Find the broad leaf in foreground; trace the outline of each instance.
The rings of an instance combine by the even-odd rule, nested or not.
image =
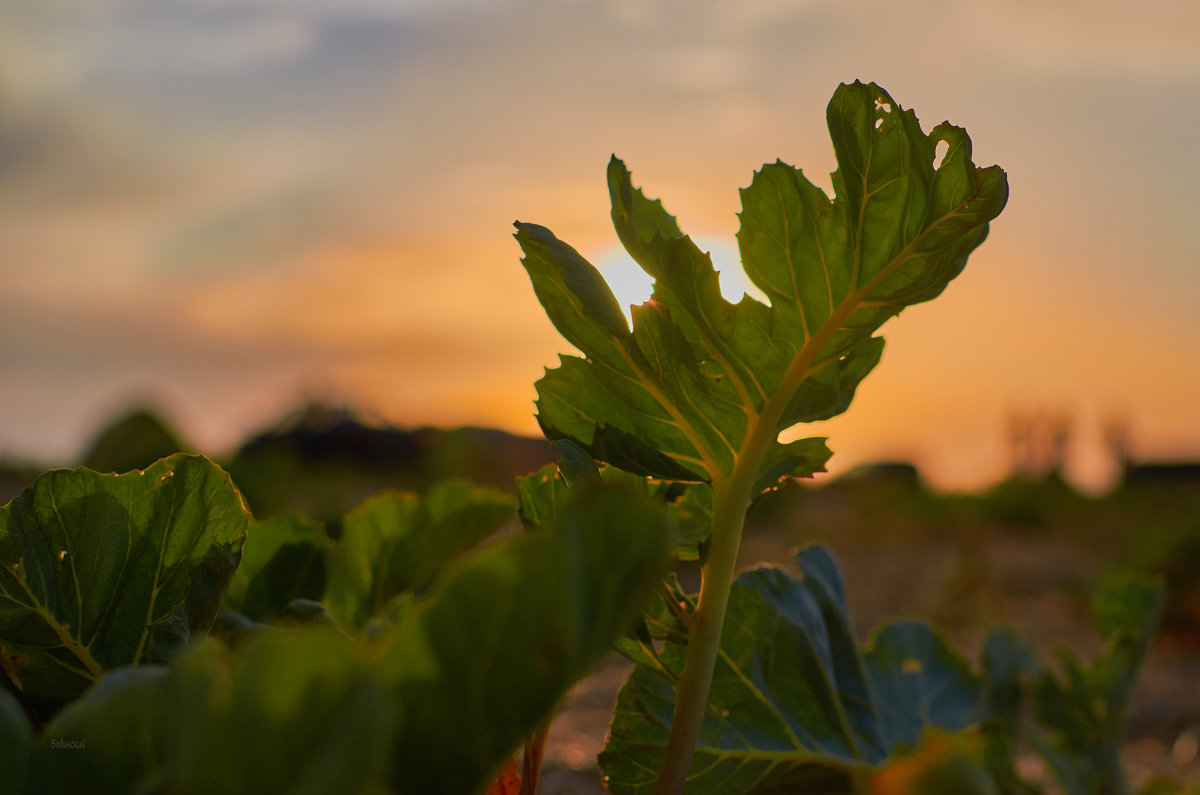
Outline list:
[[[828,418],[846,409],[858,384],[879,360],[883,342],[871,336],[880,325],[909,305],[936,297],[959,272],[1007,201],[1007,179],[999,167],[978,168],[972,163],[970,140],[962,129],[943,123],[925,135],[915,116],[873,83],[839,86],[828,108],[828,123],[838,164],[832,201],[797,169],[779,162],[764,167],[743,191],[738,240],[745,272],[770,300],[770,307],[748,296],[735,305],[722,298],[711,259],[686,236],[661,204],[635,188],[623,163],[613,158],[608,175],[614,225],[625,248],[655,280],[652,299],[633,309],[632,331],[600,274],[581,255],[540,226],[518,223],[517,235],[536,294],[557,328],[586,358],[567,356],[538,383],[538,419],[549,439],[571,438],[599,459],[634,472],[670,479],[711,481],[728,475],[749,455],[756,470],[769,466],[771,478],[820,472],[824,461],[814,448],[779,445],[775,434],[795,424]],[[939,141],[947,147],[939,165],[934,167]]]
[[[929,729],[957,731],[987,718],[984,683],[932,628],[920,622],[900,622],[881,629],[865,649],[858,648],[837,565],[824,547],[808,547],[796,555],[804,576],[798,580],[778,568],[761,567],[740,575],[733,588],[710,697],[686,789],[688,793],[822,792],[851,793],[893,754],[917,749]],[[651,792],[669,732],[674,703],[673,677],[679,674],[686,651],[679,639],[669,636],[657,656],[667,671],[639,664],[619,694],[608,744],[600,759],[611,791],[619,793]]]
[[[584,489],[558,508],[557,522],[485,552],[445,576],[427,599],[416,606],[395,629],[391,642],[379,661],[379,672],[397,698],[405,717],[393,759],[393,785],[399,793],[471,793],[477,791],[545,718],[573,683],[586,674],[632,623],[666,566],[670,541],[664,512],[650,500],[629,490],[598,486]]]
[[[34,759],[33,773],[43,792],[113,794],[133,792],[274,793],[281,795],[384,791],[389,745],[399,713],[381,685],[371,677],[360,650],[330,630],[263,631],[232,651],[209,639],[181,656],[171,667],[149,666],[117,670],[62,713],[49,727]]]
[[[52,702],[73,698],[108,670],[121,666],[163,660],[211,625],[240,557],[249,516],[227,474],[206,458],[180,454],[161,460],[145,470],[108,476],[84,469],[50,471],[0,511],[0,641],[12,669],[10,674],[25,699]]]

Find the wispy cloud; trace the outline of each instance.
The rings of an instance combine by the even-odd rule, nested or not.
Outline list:
[[[1071,0],[1067,2],[1046,3],[1033,0],[994,0],[958,6],[965,23],[983,35],[978,36],[980,47],[1022,69],[1096,77],[1132,76],[1146,78],[1193,79],[1200,70],[1200,5],[1184,0],[1149,0],[1133,3],[1123,0]]]

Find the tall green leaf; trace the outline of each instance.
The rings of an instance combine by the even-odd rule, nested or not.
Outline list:
[[[883,341],[872,336],[882,323],[907,306],[936,296],[959,271],[1007,200],[1007,179],[999,167],[977,168],[971,160],[971,143],[962,129],[941,123],[926,136],[913,113],[900,107],[880,86],[857,83],[838,87],[827,112],[837,163],[832,201],[797,169],[779,162],[764,167],[743,191],[738,240],[745,272],[770,300],[770,307],[746,296],[735,305],[723,299],[711,260],[683,232],[661,204],[634,187],[624,163],[614,158],[608,172],[613,221],[623,245],[655,281],[652,299],[634,309],[632,331],[601,274],[578,253],[543,227],[518,222],[516,234],[534,290],[555,326],[584,356],[566,356],[538,382],[538,420],[549,439],[573,439],[595,457],[630,471],[667,479],[708,481],[730,475],[743,457],[760,473],[755,488],[765,488],[780,477],[820,471],[829,452],[812,441],[780,445],[775,434],[797,423],[828,418],[846,409],[858,384],[879,360]],[[933,167],[939,141],[948,147],[939,165]]]
[[[776,568],[762,567],[742,574],[733,587],[710,698],[686,789],[687,794],[740,792],[850,793],[894,754],[916,750],[929,729],[959,730],[988,718],[984,683],[932,628],[920,622],[901,622],[884,627],[863,650],[858,647],[838,568],[825,547],[807,547],[796,556],[803,575],[799,580]],[[683,664],[686,643],[668,625],[657,656],[665,671],[652,664],[639,665],[622,689],[601,763],[613,793],[652,792],[673,716],[675,683]]]
[[[204,457],[179,454],[163,459],[145,470],[105,476],[86,469],[56,470],[44,475],[0,511],[0,640],[23,698],[53,702],[73,698],[106,671],[120,666],[162,660],[210,626],[240,558],[249,516],[227,474]]]
[[[628,489],[588,486],[558,507],[556,523],[485,552],[443,577],[431,595],[403,618],[379,662],[379,671],[401,704],[405,718],[393,759],[393,785],[399,793],[475,793],[545,718],[573,683],[586,674],[633,622],[662,573],[671,543],[662,508]]]

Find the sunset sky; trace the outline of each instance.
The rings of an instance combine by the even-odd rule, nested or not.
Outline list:
[[[736,271],[737,192],[762,163],[783,158],[827,189],[834,165],[824,108],[838,82],[876,81],[931,128],[945,118],[968,129],[978,165],[1000,164],[1009,173],[1011,200],[961,277],[935,302],[913,308],[884,327],[889,349],[846,416],[811,429],[830,438],[833,472],[882,456],[912,458],[939,487],[975,488],[1005,473],[1009,414],[1038,412],[1073,416],[1072,477],[1093,488],[1110,476],[1100,426],[1114,416],[1128,423],[1133,454],[1146,459],[1200,455],[1200,4],[1190,0],[1032,2],[1028,0],[638,2],[629,0],[5,0],[0,18],[0,454],[70,464],[99,423],[133,402],[153,402],[200,448],[220,454],[306,396],[348,401],[402,425],[478,423],[534,435],[533,383],[566,346],[534,299],[511,234],[513,219],[545,224],[610,274],[623,303],[644,300],[620,257],[608,215],[605,166],[615,152],[728,272]]]

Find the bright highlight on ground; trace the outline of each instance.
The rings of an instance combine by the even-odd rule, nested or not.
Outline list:
[[[643,304],[651,296],[653,280],[628,254],[620,244],[615,244],[603,251],[591,261],[604,277],[615,295],[628,322],[632,322],[630,306]],[[718,271],[721,291],[726,300],[736,304],[747,294],[766,304],[770,304],[761,291],[751,283],[741,266],[739,252],[733,239],[728,240],[719,237],[693,236],[693,240],[700,249],[710,254],[714,268]]]

